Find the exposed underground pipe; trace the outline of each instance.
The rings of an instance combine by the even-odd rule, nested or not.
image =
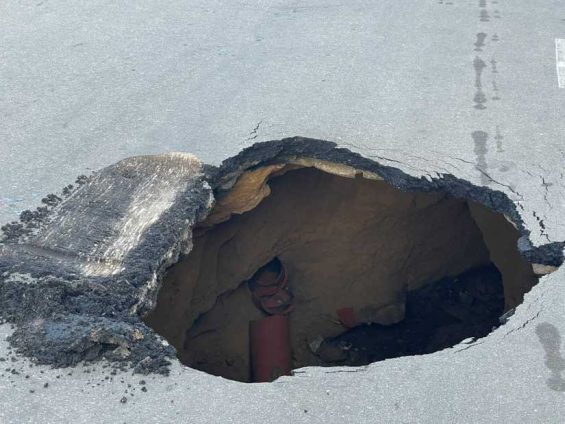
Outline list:
[[[271,316],[250,322],[250,342],[252,377],[253,382],[270,382],[283,375],[289,375],[292,368],[290,335],[288,315],[292,310],[292,295],[288,289],[287,276],[286,270],[277,257],[259,270],[248,283],[256,307]]]
[[[290,375],[292,367],[290,341],[289,320],[287,315],[274,315],[250,322],[250,340],[252,372],[252,382],[270,382],[284,375]]]

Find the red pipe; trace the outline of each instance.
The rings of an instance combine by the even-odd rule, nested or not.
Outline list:
[[[355,313],[352,307],[345,307],[337,310],[337,314],[343,326],[347,328],[352,328],[358,325]]]
[[[292,369],[291,360],[291,350],[289,324],[289,320],[287,315],[274,315],[250,322],[250,342],[252,373],[252,382],[270,382],[284,375],[290,375]]]

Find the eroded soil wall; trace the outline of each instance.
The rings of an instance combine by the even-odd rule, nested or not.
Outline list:
[[[488,248],[491,260],[496,266],[502,275],[504,288],[505,308],[510,309],[515,307],[522,302],[524,294],[537,282],[537,278],[532,269],[532,265],[521,256],[517,248],[517,243],[520,236],[518,232],[510,222],[502,215],[494,212],[476,203],[469,202],[469,209],[473,218],[482,232],[483,238]]]
[[[487,264],[498,255],[489,251],[465,201],[448,198],[443,193],[404,193],[381,181],[340,177],[309,168],[289,172],[270,181],[271,193],[255,209],[224,222],[195,237],[194,250],[167,273],[156,308],[145,321],[178,348],[180,360],[190,366],[232,379],[245,381],[249,379],[248,322],[264,315],[254,305],[245,281],[260,267],[277,255],[288,270],[290,287],[295,296],[295,310],[290,314],[294,367],[318,363],[309,346],[315,339],[336,336],[344,331],[335,311],[348,306],[369,311],[373,322],[388,325],[403,320],[406,292],[446,276],[453,276],[475,267]],[[489,217],[482,217],[483,229],[488,231]]]

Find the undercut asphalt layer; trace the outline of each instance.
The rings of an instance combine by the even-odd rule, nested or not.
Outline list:
[[[295,137],[288,139],[259,143],[224,161],[220,167],[203,165],[192,155],[172,154],[129,158],[87,176],[81,176],[59,194],[46,196],[37,210],[21,212],[20,221],[4,225],[0,252],[0,315],[3,320],[15,324],[16,329],[8,340],[18,352],[33,359],[37,363],[63,367],[75,365],[82,361],[109,360],[116,368],[133,368],[134,372],[167,374],[175,351],[168,343],[142,322],[142,316],[154,307],[163,274],[182,255],[191,251],[191,228],[204,218],[213,204],[213,197],[243,172],[254,167],[287,162],[295,158],[312,158],[350,166],[358,170],[376,173],[393,186],[404,191],[442,191],[453,197],[477,202],[511,219],[521,234],[517,247],[522,255],[533,263],[559,267],[563,262],[563,241],[534,246],[517,207],[503,192],[475,185],[449,174],[444,174],[437,178],[416,178],[390,166],[383,165],[327,141]]]

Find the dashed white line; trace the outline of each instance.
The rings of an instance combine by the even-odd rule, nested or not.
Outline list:
[[[556,65],[558,84],[559,88],[565,88],[565,39],[561,39],[555,38],[556,54]]]

